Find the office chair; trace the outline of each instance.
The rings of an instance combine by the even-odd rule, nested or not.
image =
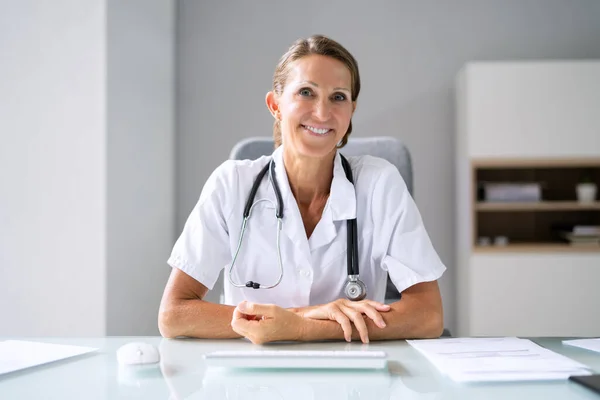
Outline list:
[[[367,138],[362,137],[358,138],[351,138],[346,145],[340,151],[344,156],[350,156],[369,155],[385,159],[397,167],[407,186],[410,194],[414,197],[413,188],[413,172],[411,156],[407,147],[398,139],[390,137],[373,137]],[[251,137],[238,142],[233,148],[230,154],[230,159],[240,160],[243,159],[249,159],[253,160],[265,155],[270,155],[274,150],[274,143],[272,138],[266,137]]]
[[[391,137],[351,137],[348,142],[339,152],[346,156],[352,156],[369,155],[385,159],[394,165],[399,171],[406,184],[410,194],[414,197],[413,188],[413,171],[411,155],[408,149],[403,142],[398,139]],[[230,153],[230,159],[238,160],[247,159],[253,160],[263,156],[272,154],[274,150],[274,143],[272,138],[268,137],[250,137],[235,144]],[[388,276],[385,299],[388,301],[397,301],[401,296]],[[450,336],[449,331],[445,330],[443,336]]]

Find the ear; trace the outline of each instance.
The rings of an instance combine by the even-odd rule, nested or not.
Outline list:
[[[353,115],[356,109],[357,103],[358,102],[354,101],[352,103],[352,115]]]
[[[281,118],[279,116],[280,112],[277,100],[277,96],[273,91],[269,91],[266,96],[266,99],[265,99],[267,107],[273,116],[277,121]]]

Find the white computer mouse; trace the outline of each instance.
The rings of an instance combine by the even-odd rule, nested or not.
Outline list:
[[[157,347],[148,343],[140,342],[132,342],[121,346],[117,351],[117,360],[120,365],[142,365],[155,364],[160,362],[160,355]]]

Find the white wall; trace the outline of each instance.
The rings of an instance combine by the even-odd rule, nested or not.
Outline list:
[[[57,336],[146,335],[157,334],[157,309],[168,272],[165,262],[172,244],[174,221],[173,192],[173,75],[174,1],[93,1],[59,0],[51,2],[30,0],[3,4],[0,10],[0,139],[0,327],[0,336]]]
[[[39,335],[105,335],[106,265],[105,240],[106,216],[105,101],[105,9],[103,1],[60,0],[51,2],[37,1],[3,2],[0,17],[0,151],[0,335],[34,336]]]
[[[595,58],[600,57],[600,2],[593,0],[521,0],[389,1],[307,0],[300,2],[255,2],[232,0],[224,2],[179,1],[177,35],[178,82],[177,87],[177,231],[180,231],[210,172],[227,157],[234,143],[249,135],[271,135],[272,118],[264,106],[264,95],[270,89],[273,71],[278,59],[296,38],[316,33],[329,35],[347,47],[358,60],[363,85],[353,123],[355,136],[391,135],[403,139],[411,149],[414,158],[416,200],[434,244],[449,269],[441,282],[447,327],[453,328],[455,315],[454,252],[454,110],[454,82],[456,74],[464,63],[471,60],[510,59]]]

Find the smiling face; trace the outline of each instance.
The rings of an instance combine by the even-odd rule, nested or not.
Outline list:
[[[295,61],[290,65],[284,89],[280,95],[270,92],[267,96],[267,104],[274,117],[280,121],[282,141],[287,150],[301,156],[322,158],[334,152],[337,145],[347,132],[356,103],[351,100],[352,79],[350,71],[342,62],[330,57],[312,54],[301,58]]]

